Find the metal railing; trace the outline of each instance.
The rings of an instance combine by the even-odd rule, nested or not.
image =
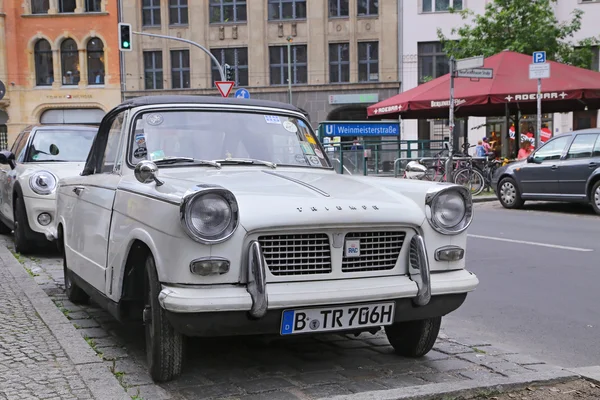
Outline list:
[[[416,161],[422,164],[427,166],[432,161],[437,162],[441,162],[441,164],[445,169],[446,161],[450,158],[447,156],[440,156],[438,157],[421,157],[403,158],[401,157],[394,160],[394,177],[396,178],[400,175],[400,171],[404,172],[407,164],[412,161]],[[462,161],[479,162],[489,162],[489,157],[452,156],[452,160],[458,162]],[[399,168],[400,164],[404,162],[405,163],[402,169]]]

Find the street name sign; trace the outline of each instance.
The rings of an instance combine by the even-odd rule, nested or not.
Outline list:
[[[455,65],[455,70],[459,70],[479,68],[484,66],[484,57],[482,56],[476,56],[474,57],[466,58],[458,60],[456,60]]]
[[[546,63],[546,52],[544,51],[538,51],[533,53],[533,63],[536,64],[541,64]]]
[[[456,73],[456,77],[461,78],[468,78],[489,79],[493,79],[493,68],[473,68],[469,69],[458,70]]]
[[[215,84],[220,93],[222,97],[228,97],[235,83],[236,82],[230,81],[215,81]]]
[[[324,136],[328,137],[345,136],[400,136],[400,126],[398,122],[367,122],[363,123],[359,122],[355,123],[351,122],[341,122],[337,123],[327,122],[322,123]]]
[[[234,97],[237,98],[242,98],[249,99],[250,97],[250,93],[247,89],[241,88],[240,88],[235,92]]]
[[[545,79],[550,78],[550,64],[546,63],[533,63],[535,64],[530,64],[529,69],[529,79]]]

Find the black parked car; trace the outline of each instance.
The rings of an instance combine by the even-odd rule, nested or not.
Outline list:
[[[492,184],[502,205],[506,208],[512,209],[521,207],[525,200],[542,200],[591,203],[596,213],[600,214],[600,129],[585,129],[556,136],[547,142],[529,156],[527,160],[515,162],[500,168],[496,172],[492,180]]]

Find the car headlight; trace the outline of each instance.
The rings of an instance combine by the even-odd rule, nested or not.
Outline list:
[[[57,180],[55,176],[51,173],[47,171],[40,171],[33,174],[30,178],[29,183],[32,190],[36,193],[42,195],[48,195],[54,192],[56,188],[57,184]]]
[[[472,221],[473,213],[472,198],[470,192],[464,186],[449,186],[428,193],[426,199],[426,212],[430,225],[437,231],[443,234],[457,234],[466,230]]]
[[[229,191],[220,187],[204,187],[197,191],[185,196],[181,204],[180,213],[182,226],[188,235],[194,240],[204,244],[213,244],[222,242],[231,237],[237,228],[239,221],[239,211],[237,202],[234,195]]]

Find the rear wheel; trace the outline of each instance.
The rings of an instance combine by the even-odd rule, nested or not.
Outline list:
[[[476,169],[471,169],[465,168],[457,171],[454,176],[454,183],[461,185],[469,189],[473,196],[480,194],[483,190],[485,186],[485,181],[483,176],[481,172]]]
[[[517,209],[522,207],[524,203],[520,195],[520,193],[516,183],[513,178],[507,177],[500,181],[497,194],[499,199],[502,206],[508,209]]]
[[[65,249],[64,248],[64,240],[61,233],[59,235],[58,244],[59,250],[62,254],[63,258],[63,269],[64,277],[65,291],[69,300],[74,303],[77,304],[87,303],[89,299],[89,295],[74,282],[72,278],[72,272],[68,269]]]
[[[596,213],[600,215],[600,180],[596,182],[592,188],[591,195],[591,202],[594,209]]]
[[[22,254],[30,253],[32,245],[27,236],[30,231],[29,222],[28,224],[26,209],[23,197],[19,196],[15,198],[14,211],[14,239],[15,251]]]
[[[143,314],[145,329],[146,347],[147,359],[151,376],[154,381],[161,382],[165,382],[174,379],[181,373],[183,361],[183,351],[184,339],[183,335],[176,331],[168,321],[165,310],[160,306],[158,298],[161,288],[156,271],[155,262],[153,257],[150,253],[146,259],[145,290],[146,296]]]
[[[442,316],[428,319],[404,322],[396,323],[390,326],[385,327],[387,338],[397,354],[406,357],[416,358],[421,357],[428,353],[433,347],[438,336],[441,325]]]

